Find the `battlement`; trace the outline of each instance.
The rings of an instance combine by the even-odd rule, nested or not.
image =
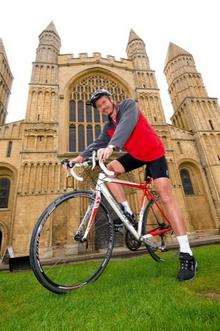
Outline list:
[[[59,55],[58,64],[61,66],[70,65],[87,64],[85,63],[91,64],[98,63],[100,64],[113,66],[120,67],[128,69],[132,69],[133,67],[132,61],[129,59],[124,58],[116,59],[115,56],[109,55],[105,56],[107,57],[102,56],[102,54],[98,52],[93,52],[91,56],[88,53],[84,52],[80,53],[76,56],[73,55],[75,54],[61,54]]]

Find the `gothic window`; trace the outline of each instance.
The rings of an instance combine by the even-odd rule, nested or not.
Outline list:
[[[78,130],[78,147],[79,145],[78,149],[80,152],[84,150],[85,148],[85,140],[84,127],[83,125],[79,125]]]
[[[100,114],[98,110],[96,109],[94,109],[94,121],[96,122],[100,122]]]
[[[105,122],[107,121],[108,117],[107,115],[102,114],[102,121]]]
[[[96,125],[95,128],[95,137],[96,139],[99,135],[101,131],[101,129],[100,125]]]
[[[78,121],[80,122],[84,122],[84,105],[83,101],[79,101],[78,104]]]
[[[86,108],[86,121],[88,122],[92,122],[92,106],[88,104],[88,103],[87,101]]]
[[[87,146],[91,144],[93,141],[93,134],[92,125],[88,125],[87,128]]]
[[[0,208],[8,208],[9,195],[10,191],[10,180],[8,178],[4,177],[3,177],[1,178],[0,179]]]
[[[70,92],[69,119],[69,151],[80,151],[84,150],[85,146],[85,135],[87,138],[87,145],[98,136],[101,130],[101,124],[107,120],[107,116],[100,115],[99,111],[94,109],[88,104],[88,100],[90,100],[91,94],[96,90],[100,88],[105,88],[111,92],[115,101],[119,102],[126,98],[130,96],[127,88],[113,78],[108,75],[98,71],[94,73],[92,72],[83,76],[72,84],[70,88]],[[93,137],[93,127],[92,123],[96,124],[95,125],[95,137]],[[72,122],[79,122],[79,127],[70,126],[75,124],[77,124]],[[75,137],[76,141],[72,138]]]
[[[184,191],[186,195],[194,195],[194,192],[191,180],[189,171],[186,169],[182,169],[181,168],[180,173],[181,178]]]
[[[76,120],[76,104],[74,100],[72,100],[70,101],[69,116],[69,121],[71,122],[75,122]]]
[[[75,125],[71,125],[69,128],[69,151],[71,152],[75,152],[76,150],[76,129]]]

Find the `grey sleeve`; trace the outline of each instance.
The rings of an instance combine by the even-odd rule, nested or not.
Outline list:
[[[124,145],[128,139],[136,125],[138,120],[139,114],[135,101],[131,99],[126,99],[121,105],[121,110],[120,108],[121,114],[121,118],[113,135],[109,143],[113,145],[117,148],[122,149]]]
[[[106,123],[102,131],[96,140],[92,143],[82,152],[79,154],[85,158],[92,156],[92,152],[95,150],[96,151],[101,148],[105,148],[108,144],[110,140],[110,136],[109,138],[106,132],[108,124],[109,123]]]

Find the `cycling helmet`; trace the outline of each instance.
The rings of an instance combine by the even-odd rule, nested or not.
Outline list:
[[[95,106],[97,100],[101,97],[103,96],[107,96],[109,97],[113,95],[108,91],[105,89],[99,89],[95,91],[92,95],[90,101],[91,105],[95,108],[96,108],[96,104]]]

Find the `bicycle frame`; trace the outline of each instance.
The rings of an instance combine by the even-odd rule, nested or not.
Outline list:
[[[171,226],[169,221],[163,211],[158,204],[156,197],[152,194],[148,188],[147,182],[141,183],[136,183],[128,181],[122,180],[112,177],[107,176],[104,172],[99,173],[99,174],[95,190],[95,198],[91,213],[89,219],[88,224],[83,237],[82,240],[86,240],[87,237],[93,223],[101,201],[101,194],[103,194],[110,205],[116,214],[120,219],[126,227],[132,234],[136,239],[149,244],[150,243],[149,238],[163,234],[167,232],[171,231]],[[115,199],[114,199],[106,185],[106,183],[116,183],[121,184],[124,186],[132,187],[143,191],[143,195],[141,203],[141,207],[139,215],[138,229],[136,230],[125,215],[124,215]],[[164,218],[170,226],[164,229],[154,229],[148,232],[146,235],[142,236],[142,230],[144,210],[147,203],[154,201],[157,207],[160,211]]]

